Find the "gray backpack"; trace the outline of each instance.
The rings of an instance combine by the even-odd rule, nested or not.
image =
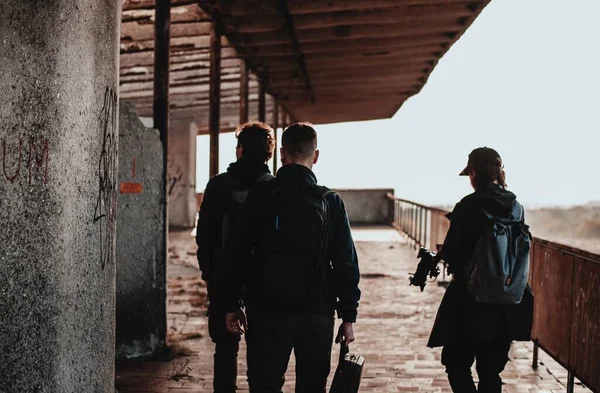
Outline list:
[[[477,243],[472,256],[465,269],[466,278],[469,294],[475,298],[478,302],[494,304],[519,304],[527,287],[529,272],[529,259],[531,244],[531,235],[528,227],[524,222],[524,209],[519,203],[515,203],[511,216],[505,219],[492,216],[482,209],[486,219],[485,228]]]

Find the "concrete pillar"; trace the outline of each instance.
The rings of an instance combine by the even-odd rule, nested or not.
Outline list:
[[[121,1],[116,0],[54,0],[50,1],[0,1],[0,123],[0,308],[0,392],[114,392],[115,245],[118,123],[118,63]]]
[[[138,118],[133,104],[121,101],[119,119],[119,185],[117,229],[117,288],[116,311],[116,358],[128,358],[149,355],[161,350],[165,347],[166,333],[166,254],[162,240],[165,235],[164,215],[162,213],[165,201],[165,189],[163,180],[163,149],[158,130],[146,128]]]
[[[195,216],[197,212],[196,179],[196,138],[198,131],[196,124],[185,121],[180,121],[172,120],[170,125],[169,144],[168,177],[168,184],[169,202],[168,206],[169,226],[176,228],[193,228],[195,225]]]

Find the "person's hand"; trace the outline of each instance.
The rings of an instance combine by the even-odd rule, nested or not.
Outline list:
[[[343,322],[340,326],[335,341],[336,343],[345,342],[346,344],[347,345],[355,341],[355,338],[353,330],[353,323],[347,322]]]
[[[228,331],[232,333],[240,335],[245,333],[247,328],[247,318],[245,313],[242,309],[238,309],[238,310],[232,313],[227,313],[226,318],[226,326]]]

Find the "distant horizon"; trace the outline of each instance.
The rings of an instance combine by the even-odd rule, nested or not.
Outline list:
[[[433,207],[441,207],[450,209],[463,197],[473,192],[471,187],[467,178],[456,175],[456,182],[461,183],[461,189],[464,189],[464,193],[458,199],[429,203],[403,195],[398,191],[403,187],[395,187],[390,184],[386,185],[383,183],[379,185],[365,186],[364,187],[358,186],[354,187],[341,185],[334,181],[329,183],[322,180],[320,168],[324,165],[319,161],[313,169],[320,183],[335,189],[393,189],[396,197],[427,205]],[[197,177],[196,192],[202,193],[209,179],[208,171],[209,153],[209,139],[208,135],[202,135],[197,137]],[[220,148],[219,173],[225,172],[230,164],[236,160],[235,155],[235,146],[236,142],[234,133],[221,133],[219,148]],[[558,208],[565,209],[577,207],[591,207],[600,206],[600,198],[574,203],[548,203],[532,202],[520,199],[527,209],[535,209]],[[331,138],[322,135],[328,131],[319,132],[320,148],[322,152],[321,159],[325,158],[330,155],[328,149],[322,146],[325,138],[329,143]],[[317,130],[328,125],[314,125]],[[272,160],[268,164],[272,169]],[[509,184],[508,189],[513,192]]]

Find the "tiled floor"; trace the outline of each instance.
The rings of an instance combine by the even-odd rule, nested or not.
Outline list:
[[[361,303],[359,319],[355,330],[357,341],[352,350],[365,356],[366,363],[361,392],[450,392],[445,373],[440,363],[440,350],[427,349],[426,342],[444,289],[435,283],[429,284],[422,294],[418,288],[408,286],[408,276],[417,266],[416,252],[391,230],[387,229],[359,229],[354,231],[361,263],[363,299]],[[157,392],[212,392],[212,345],[207,334],[205,312],[205,291],[195,264],[193,239],[186,233],[175,233],[171,235],[169,277],[169,331],[176,358],[166,362],[124,362],[117,365],[116,389],[118,393]],[[505,393],[554,392],[566,392],[566,371],[541,352],[541,365],[536,371],[531,368],[532,351],[530,343],[514,343],[511,353],[511,359],[503,375]],[[244,346],[241,348],[238,383],[241,391],[246,391]],[[294,377],[292,360],[284,392],[293,392]],[[575,392],[590,392],[581,386],[577,386]],[[331,363],[334,367],[337,351],[336,347]]]

